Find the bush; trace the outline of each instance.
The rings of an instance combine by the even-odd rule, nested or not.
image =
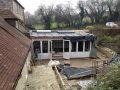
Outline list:
[[[87,26],[86,29],[93,30],[103,30],[104,28],[104,26],[102,25],[95,25],[91,26]]]
[[[111,36],[104,36],[102,40],[102,42],[107,43],[111,43],[112,41],[112,40]]]
[[[111,36],[108,36],[107,38],[107,42],[110,43],[112,42],[112,40]]]
[[[118,41],[118,38],[113,38],[112,42],[115,43]]]
[[[113,38],[110,36],[104,36],[101,40],[100,42],[103,43],[101,42],[108,43],[115,43],[119,40],[117,38]]]
[[[96,82],[94,82],[88,86],[87,90],[120,90],[120,62],[117,62],[119,63],[109,65],[107,69],[108,72],[105,72],[101,74],[97,75],[97,77],[95,81]]]

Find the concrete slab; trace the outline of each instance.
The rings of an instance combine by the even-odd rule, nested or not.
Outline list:
[[[54,73],[54,71],[53,71],[51,66],[47,66],[43,65],[45,66],[36,66],[32,67],[33,71],[32,74],[29,74],[26,86],[26,90],[60,90],[59,85],[56,79],[56,77]]]

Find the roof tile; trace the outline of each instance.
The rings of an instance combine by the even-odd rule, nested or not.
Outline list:
[[[29,39],[16,29],[14,28],[4,21],[4,20],[0,15],[0,90],[13,90],[13,86],[14,87],[16,82],[18,78],[18,76],[24,64],[28,51],[30,47],[31,41]]]

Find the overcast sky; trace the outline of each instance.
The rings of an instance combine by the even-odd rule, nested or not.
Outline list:
[[[34,11],[37,10],[38,6],[42,4],[48,5],[55,4],[53,5],[60,4],[65,4],[69,1],[73,3],[72,4],[75,6],[78,4],[75,4],[79,1],[77,0],[18,0],[21,5],[25,8],[25,11],[28,11],[32,14],[34,14]]]

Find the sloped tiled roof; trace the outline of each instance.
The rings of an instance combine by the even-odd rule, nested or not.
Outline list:
[[[0,90],[14,90],[16,84],[18,79],[18,77],[22,69],[25,62],[28,51],[30,47],[31,41],[29,39],[16,29],[11,26],[5,22],[3,18],[0,15]]]
[[[19,19],[7,8],[0,8],[0,14],[2,18],[7,19]]]

